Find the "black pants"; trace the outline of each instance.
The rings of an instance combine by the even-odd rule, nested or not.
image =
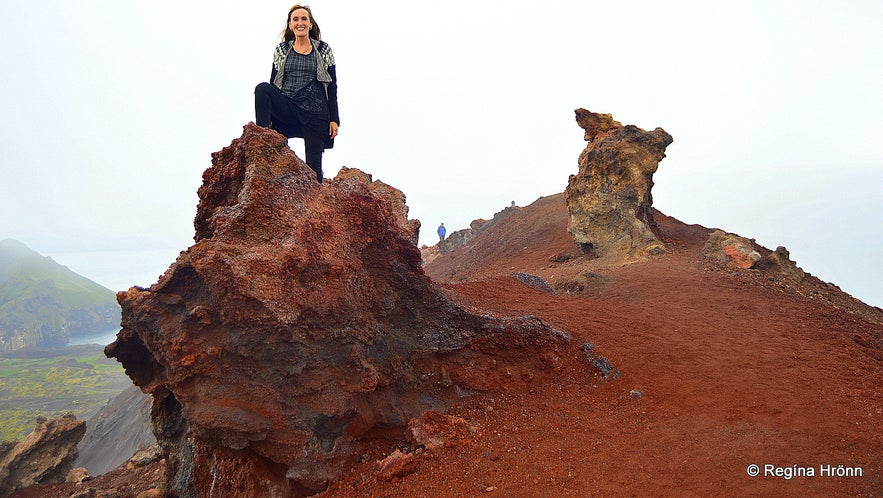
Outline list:
[[[322,158],[325,146],[324,137],[320,134],[304,129],[298,110],[293,101],[272,84],[264,82],[257,85],[255,89],[255,103],[256,125],[264,127],[269,127],[281,133],[287,137],[304,137],[306,162],[315,172],[319,183],[323,181],[322,164]]]

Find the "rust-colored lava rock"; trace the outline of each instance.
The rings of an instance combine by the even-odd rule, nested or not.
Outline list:
[[[623,126],[608,114],[598,114],[582,109],[576,109],[576,121],[585,131],[585,138],[589,143],[580,156],[578,174],[570,176],[566,192],[567,203],[570,216],[569,229],[575,241],[586,253],[598,256],[612,256],[627,259],[640,259],[648,255],[666,252],[658,226],[653,218],[651,189],[653,185],[652,176],[656,171],[667,147],[674,139],[660,127],[648,132],[632,125]]]
[[[371,438],[391,428],[405,430],[409,420],[428,410],[441,410],[476,391],[494,390],[553,376],[570,336],[532,317],[498,318],[466,310],[424,275],[416,242],[420,222],[408,220],[404,194],[358,170],[345,168],[331,181],[318,185],[311,170],[288,148],[285,137],[249,123],[240,138],[213,156],[212,167],[204,173],[195,223],[197,239],[150,289],[132,288],[117,295],[123,310],[121,332],[105,353],[118,359],[134,382],[153,397],[152,421],[168,467],[164,492],[181,496],[298,496],[321,490],[349,467]]]

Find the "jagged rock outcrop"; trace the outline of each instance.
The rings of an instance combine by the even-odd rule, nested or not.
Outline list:
[[[53,419],[38,418],[34,431],[19,443],[5,442],[0,446],[0,496],[7,496],[17,489],[40,483],[64,482],[70,472],[77,457],[77,445],[86,431],[85,422],[77,420],[71,412],[61,417]]]
[[[774,251],[770,251],[756,244],[753,239],[749,239],[717,229],[710,233],[702,251],[704,257],[714,259],[723,264],[728,264],[743,269],[763,270],[782,278],[797,282],[802,280],[808,275],[790,259],[790,253],[784,246],[780,246]],[[758,249],[762,249],[768,253],[764,256],[760,253]]]
[[[674,139],[660,127],[648,132],[632,125],[623,126],[608,114],[598,114],[582,109],[576,109],[576,121],[585,131],[585,138],[589,143],[579,157],[579,173],[570,176],[566,192],[566,197],[570,218],[569,229],[576,243],[588,254],[629,258],[639,258],[666,251],[663,238],[652,214],[652,178],[667,147]]]
[[[441,410],[466,394],[552,376],[569,336],[532,317],[500,319],[465,311],[424,275],[416,242],[420,222],[408,220],[404,194],[358,170],[345,168],[331,181],[318,185],[311,170],[288,148],[285,137],[249,123],[240,138],[213,156],[212,167],[204,173],[195,223],[197,240],[150,289],[132,288],[117,295],[123,310],[122,331],[105,352],[119,359],[134,382],[153,397],[152,420],[168,469],[166,489],[180,496],[207,495],[209,490],[225,496],[297,496],[320,490],[352,462],[377,429],[404,428],[409,420],[430,409]]]
[[[808,276],[795,262],[791,260],[789,251],[783,246],[778,246],[776,250],[757,260],[751,267],[755,269],[763,270],[779,274],[788,279],[799,282]]]
[[[707,241],[703,248],[703,256],[714,259],[725,264],[731,264],[739,268],[745,269],[750,268],[757,262],[762,259],[762,255],[758,251],[756,245],[752,240],[733,234],[727,233],[721,230],[715,230],[710,233]]]

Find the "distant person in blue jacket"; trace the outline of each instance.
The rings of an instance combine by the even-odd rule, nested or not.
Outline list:
[[[446,229],[444,225],[444,223],[441,223],[437,230],[437,233],[441,242],[445,239],[446,232]]]
[[[287,137],[304,137],[306,162],[315,172],[319,183],[323,181],[322,156],[325,149],[333,147],[333,140],[337,135],[340,121],[338,112],[336,66],[334,56],[328,44],[320,40],[320,30],[308,6],[296,4],[289,10],[285,29],[282,36],[283,40],[275,50],[270,82],[259,83],[255,89],[255,123],[259,126],[272,128]]]

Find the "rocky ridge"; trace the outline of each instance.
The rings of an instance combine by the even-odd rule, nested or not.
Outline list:
[[[500,221],[517,212],[520,208],[514,204],[498,212],[489,220],[481,219],[475,219],[470,223],[470,227],[452,232],[443,240],[434,245],[421,247],[421,255],[424,265],[428,264],[437,257],[442,254],[446,254],[457,248],[468,244],[470,240],[487,229],[497,225]]]

